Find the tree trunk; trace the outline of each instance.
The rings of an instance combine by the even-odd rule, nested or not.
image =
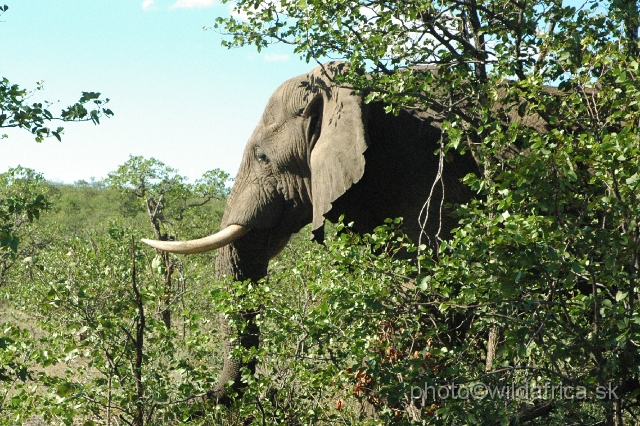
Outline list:
[[[498,341],[498,327],[492,326],[489,332],[487,343],[487,348],[485,370],[487,372],[493,371],[493,364],[496,354],[497,345]]]

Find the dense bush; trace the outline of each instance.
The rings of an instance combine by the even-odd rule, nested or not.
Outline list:
[[[567,417],[580,424],[596,424],[614,416],[617,405],[624,407],[623,420],[636,416],[638,388],[637,313],[621,290],[590,293],[582,288],[575,261],[539,243],[535,236],[547,231],[520,232],[524,225],[509,226],[508,218],[502,217],[491,250],[511,250],[513,265],[496,265],[484,233],[472,232],[473,213],[450,244],[443,244],[437,260],[425,255],[416,260],[406,260],[403,252],[417,250],[396,232],[392,222],[378,228],[374,234],[360,237],[344,231],[324,247],[311,247],[298,253],[295,249],[273,264],[271,274],[261,285],[237,284],[228,292],[214,291],[214,298],[231,313],[241,304],[245,310],[257,309],[264,335],[259,355],[264,364],[256,378],[245,377],[252,387],[240,407],[258,422],[296,424],[341,423],[354,424],[511,424],[544,416],[546,424],[566,425]],[[603,253],[611,252],[605,243],[614,243],[616,234],[601,242]],[[496,337],[495,348],[488,347],[492,331]],[[490,350],[494,360],[486,363]]]
[[[336,324],[336,311],[348,317],[319,342],[331,352],[324,357],[332,363],[342,344],[355,358],[338,364],[334,373],[351,367],[359,397],[376,405],[383,422],[423,422],[435,424],[517,424],[532,420],[556,423],[623,425],[638,423],[640,386],[640,299],[637,285],[640,251],[639,207],[640,165],[640,78],[638,61],[640,20],[637,1],[589,1],[579,5],[556,1],[450,0],[414,2],[350,1],[253,2],[235,1],[236,16],[218,19],[215,26],[229,36],[224,43],[229,46],[255,45],[260,50],[275,42],[291,43],[302,56],[322,62],[328,57],[346,61],[345,74],[335,78],[361,92],[367,102],[384,101],[388,111],[397,113],[403,108],[428,107],[443,132],[438,155],[443,166],[451,150],[472,152],[481,170],[480,176],[467,176],[467,183],[478,192],[478,200],[458,209],[461,225],[451,240],[442,242],[434,257],[425,252],[419,264],[410,264],[406,280],[423,291],[414,303],[422,309],[411,310],[412,303],[400,302],[395,311],[403,314],[379,325],[385,336],[399,331],[419,334],[417,348],[431,354],[424,372],[409,363],[412,355],[403,354],[395,377],[384,374],[388,358],[410,345],[384,337],[392,349],[382,355],[372,342],[364,353],[357,329],[383,321],[377,316],[401,291],[376,294],[377,310],[363,310],[362,325],[353,315],[370,300],[363,296],[385,282],[379,278],[397,266],[389,264],[372,271],[363,254],[352,255],[348,263],[349,283],[363,282],[362,276],[377,277],[356,292],[345,290],[329,318],[319,317],[321,324]],[[339,271],[340,252],[322,260],[323,286],[343,289]],[[453,398],[454,385],[485,390],[482,398]],[[416,377],[421,387],[442,389],[443,394],[412,399]],[[403,411],[413,401],[415,410]]]
[[[171,424],[189,419],[194,424],[311,424],[340,422],[350,424],[485,424],[517,422],[543,415],[547,424],[565,424],[567,415],[583,423],[599,423],[618,414],[623,419],[637,414],[638,374],[638,309],[633,297],[635,277],[625,259],[633,259],[635,225],[626,221],[638,216],[634,192],[623,187],[608,203],[594,202],[611,180],[611,154],[636,158],[635,140],[624,133],[607,150],[582,138],[567,140],[562,149],[547,149],[551,136],[532,135],[530,142],[538,147],[528,156],[508,159],[509,172],[498,176],[486,197],[460,210],[461,223],[454,237],[433,254],[408,242],[398,230],[401,220],[390,221],[370,235],[357,236],[341,223],[324,246],[311,243],[301,233],[273,263],[268,277],[259,283],[212,283],[213,254],[174,259],[180,270],[171,304],[176,316],[168,329],[161,317],[166,303],[164,269],[152,251],[131,244],[152,230],[142,203],[135,204],[117,192],[97,184],[54,187],[35,179],[49,190],[52,206],[23,241],[39,234],[50,242],[33,253],[17,255],[3,287],[3,336],[0,342],[3,420],[7,425],[40,418],[48,424],[102,423]],[[263,334],[260,348],[255,353],[235,353],[240,357],[260,359],[257,375],[243,375],[250,388],[231,410],[202,405],[202,396],[214,383],[220,359],[215,316],[228,315],[242,328],[238,312],[256,310]],[[195,234],[202,220],[219,220],[222,204],[200,206],[180,224]],[[629,161],[616,169],[616,179],[633,186],[638,162]],[[90,191],[92,203],[78,203],[78,196]],[[547,172],[545,180],[528,178],[535,170]],[[535,198],[546,202],[544,210],[527,202]],[[585,171],[572,161],[588,161],[591,167]],[[482,179],[469,177],[469,185],[483,185]],[[579,198],[583,203],[568,209],[568,202]]]

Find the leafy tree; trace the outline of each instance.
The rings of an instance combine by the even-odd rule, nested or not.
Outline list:
[[[98,232],[107,232],[111,221],[123,221],[120,195],[117,191],[108,189],[103,181],[93,180],[89,182],[81,181],[70,184],[56,184],[57,193],[49,213],[41,221],[41,225],[51,225],[59,228],[58,232],[66,238],[70,239],[76,236],[85,236],[89,233]]]
[[[150,221],[154,231],[156,239],[166,241],[175,238],[178,230],[176,225],[183,220],[186,211],[203,205],[214,199],[218,199],[228,194],[226,183],[229,179],[229,175],[222,170],[216,169],[207,172],[193,184],[187,183],[186,178],[178,174],[176,170],[153,158],[147,160],[141,156],[130,156],[129,160],[122,165],[114,172],[110,173],[107,181],[109,185],[125,194],[144,200]],[[165,324],[169,329],[171,325],[171,313],[170,306],[175,296],[173,289],[172,276],[179,265],[173,256],[166,252],[159,252],[154,262],[155,266],[163,276],[165,284],[164,317]]]
[[[368,394],[384,410],[404,400],[404,410],[395,421],[422,421],[434,424],[511,424],[543,418],[550,423],[565,424],[565,415],[577,423],[623,424],[637,422],[639,385],[640,300],[637,283],[640,249],[638,186],[640,182],[640,111],[637,100],[640,89],[638,55],[638,7],[636,1],[588,1],[578,8],[558,1],[453,0],[396,2],[316,0],[273,2],[239,0],[235,9],[248,18],[219,18],[215,27],[229,35],[226,46],[255,45],[259,50],[275,42],[287,43],[308,60],[345,59],[349,64],[346,74],[336,79],[361,91],[367,102],[384,102],[389,112],[397,113],[403,108],[429,106],[442,130],[440,161],[445,161],[447,149],[470,150],[481,168],[482,176],[468,176],[466,182],[479,193],[478,200],[459,208],[460,226],[451,241],[443,241],[438,252],[417,263],[417,285],[423,292],[425,314],[407,312],[407,325],[419,315],[434,328],[430,331],[438,372],[424,373],[431,383],[442,385],[481,383],[492,388],[513,384],[532,389],[541,384],[586,388],[584,399],[540,393],[533,398],[436,399],[413,401],[407,388],[382,377],[385,370],[373,345],[368,353],[347,347],[358,364],[367,365],[364,377],[378,378]],[[406,377],[417,371],[408,363],[391,371]],[[348,339],[358,339],[357,330],[341,329]],[[326,285],[336,285],[331,271]],[[596,389],[616,390],[602,396]],[[356,266],[351,279],[361,279]]]

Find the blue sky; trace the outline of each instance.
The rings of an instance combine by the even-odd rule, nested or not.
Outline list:
[[[82,91],[96,91],[111,99],[109,106],[116,115],[98,126],[88,123],[66,123],[62,143],[52,138],[38,144],[27,132],[2,129],[10,138],[0,140],[0,173],[18,165],[35,169],[50,180],[70,183],[81,179],[102,178],[126,161],[130,154],[157,158],[191,179],[197,178],[209,169],[220,168],[235,176],[246,142],[256,124],[269,97],[279,84],[314,67],[293,55],[290,47],[282,45],[273,46],[259,54],[251,47],[229,50],[220,46],[222,36],[214,31],[203,31],[203,26],[211,26],[217,16],[228,16],[229,7],[210,0],[5,0],[10,9],[0,19],[0,38],[3,42],[0,54],[0,75],[25,88],[35,88],[37,81],[43,80],[45,90],[34,95],[33,100],[60,101],[50,109],[56,113],[79,98]]]

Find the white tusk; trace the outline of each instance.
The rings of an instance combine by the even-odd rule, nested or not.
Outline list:
[[[173,253],[184,254],[192,254],[205,252],[215,250],[227,245],[245,235],[250,230],[240,225],[229,225],[224,229],[215,234],[200,239],[185,241],[163,241],[144,239],[140,240],[148,245],[157,249]]]

